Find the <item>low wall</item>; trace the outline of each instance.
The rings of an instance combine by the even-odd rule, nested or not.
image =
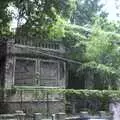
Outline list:
[[[41,113],[37,113],[31,114],[31,118],[29,115],[29,117],[22,111],[16,111],[16,113],[10,114],[1,114],[0,116],[0,120],[12,120],[10,119],[15,120],[83,120],[92,119],[99,120],[97,119],[104,120],[116,120],[118,119],[114,119],[111,115],[112,114],[108,114],[104,111],[100,112],[102,114],[96,115],[92,115],[90,114],[86,111],[80,113],[79,116],[67,117],[66,114],[61,112],[61,113],[52,114],[51,116],[48,117],[50,118],[46,117],[43,118]]]
[[[13,101],[15,102],[7,102],[6,104],[7,108],[7,112],[9,113],[13,113],[17,110],[23,110],[25,113],[30,114],[37,112],[39,112],[46,116],[46,115],[50,115],[54,113],[63,112],[65,111],[65,105],[63,101],[25,101],[21,103],[22,102]]]
[[[16,111],[15,113],[11,114],[0,114],[0,120],[25,120],[25,116],[26,114],[22,112],[24,111]]]
[[[38,88],[36,89],[32,88],[34,89],[19,89],[12,91],[7,91],[5,94],[5,98],[3,102],[3,103],[0,104],[4,107],[1,108],[0,106],[0,109],[5,109],[6,112],[3,113],[13,113],[17,110],[22,110],[26,113],[28,114],[29,112],[29,114],[37,112],[39,112],[46,115],[46,114],[48,115],[52,115],[50,114],[61,112],[65,112],[65,99],[64,95],[60,93],[56,93],[52,92],[51,93],[46,89],[42,89]]]
[[[67,102],[66,107],[66,111],[67,113],[76,114],[80,112],[81,111],[86,110],[91,112],[92,113],[96,113],[98,111],[109,111],[109,101],[105,101],[107,102],[103,104],[103,102],[98,99],[68,99]]]

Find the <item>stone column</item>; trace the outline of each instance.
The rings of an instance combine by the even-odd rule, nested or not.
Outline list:
[[[15,63],[13,54],[14,52],[14,41],[8,41],[6,47],[7,47],[6,50],[7,48],[6,52],[6,56],[5,71],[5,81],[4,85],[5,83],[5,88],[11,88],[14,84],[14,68],[15,64],[14,61]]]
[[[34,118],[33,116],[34,119],[32,120],[41,120],[41,113],[34,113]]]
[[[24,111],[16,111],[15,117],[16,115],[17,120],[25,120],[25,113],[22,112]]]
[[[65,113],[57,113],[55,118],[57,119],[55,120],[65,120]]]
[[[55,120],[55,114],[52,114],[52,120]]]
[[[72,113],[75,114],[76,112],[75,106],[75,102],[73,102],[72,107]]]
[[[104,111],[99,111],[99,115],[101,118],[105,118],[106,116],[106,112]]]
[[[86,111],[81,111],[80,113],[80,117],[83,118],[89,117],[89,113]]]

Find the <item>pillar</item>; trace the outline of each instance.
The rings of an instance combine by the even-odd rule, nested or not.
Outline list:
[[[56,120],[65,120],[65,113],[57,113],[56,116]]]
[[[34,115],[33,120],[41,120],[41,113],[34,113]]]
[[[16,111],[15,117],[16,115],[17,120],[25,120],[25,113],[22,111]]]

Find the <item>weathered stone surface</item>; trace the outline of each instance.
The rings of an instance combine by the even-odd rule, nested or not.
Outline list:
[[[65,120],[66,116],[65,117],[65,113],[58,113],[54,116],[56,116],[56,120]]]
[[[1,62],[0,71],[0,75],[1,75],[0,79],[0,83],[5,85],[6,88],[9,88],[15,85],[30,85],[49,86],[54,86],[65,87],[66,73],[66,65],[65,61],[61,60],[59,57],[60,56],[64,53],[60,51],[64,51],[64,47],[58,45],[58,43],[54,46],[46,43],[47,47],[42,47],[42,49],[40,48],[43,43],[41,43],[40,47],[35,48],[37,47],[15,44],[14,45],[14,41],[10,41],[6,42],[1,42],[0,45],[0,64]],[[39,74],[38,78],[36,79],[37,74]],[[54,50],[51,49],[52,46],[54,47]],[[53,56],[55,55],[56,57]]]
[[[16,59],[15,72],[15,82],[14,80],[15,85],[36,85],[34,84],[35,74],[35,67],[36,61],[31,59],[32,60],[29,60],[22,58],[20,59]]]
[[[8,105],[9,113],[14,113],[15,111],[19,109],[22,110],[20,109],[25,110],[23,111],[27,114],[32,114],[36,112],[40,112],[41,113],[45,116],[48,114],[50,115],[54,113],[54,114],[57,113],[61,112],[65,112],[65,105],[63,101],[48,101],[50,103],[47,103],[47,101],[29,101],[25,101],[21,103],[22,102],[17,102],[17,101],[15,102],[8,102]]]
[[[5,76],[4,83],[5,81],[4,85],[5,83],[5,88],[12,88],[10,87],[14,85],[14,57],[9,55],[10,56],[6,56],[6,60],[5,69]]]
[[[65,68],[58,62],[60,61],[50,60],[46,60],[37,58],[31,59],[33,58],[28,58],[26,59],[21,57],[17,57],[16,59],[15,72],[15,77],[14,81],[15,85],[31,85],[48,86],[56,86],[65,87],[65,72],[64,74],[65,70],[64,70]],[[61,69],[60,71],[61,67],[63,67],[63,72]]]
[[[59,43],[44,43],[46,44],[41,43],[40,45],[36,47],[31,45],[32,46],[24,45],[14,44],[14,41],[10,41],[6,42],[0,42],[0,86],[2,86],[6,88],[11,88],[15,85],[16,86],[40,86],[53,87],[65,88],[66,84],[65,85],[66,77],[66,61],[59,56],[64,56],[65,50],[63,46],[58,44]],[[21,93],[12,94],[9,96],[5,96],[5,100],[8,104],[10,112],[20,109],[22,109],[26,111],[27,112],[35,112],[42,111],[46,113],[46,111],[50,113],[50,114],[58,112],[63,112],[65,111],[64,107],[64,101],[60,101],[64,98],[59,96],[60,95],[55,95],[51,97],[50,95],[47,96],[49,100],[39,98],[36,94],[36,98],[34,98],[31,92],[27,93],[23,93],[19,92]]]
[[[25,113],[23,111],[19,110],[17,110],[15,116],[17,119],[18,120],[25,120]]]
[[[41,113],[34,113],[33,120],[41,120]]]

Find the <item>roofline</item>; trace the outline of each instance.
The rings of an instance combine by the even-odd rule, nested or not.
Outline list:
[[[34,53],[42,54],[46,56],[50,57],[61,60],[72,63],[76,64],[80,64],[81,66],[82,63],[78,61],[70,59],[63,57],[55,55],[52,55],[47,53],[43,51],[37,50],[36,48],[36,50],[28,48],[31,52],[36,52]],[[17,46],[15,47],[22,48],[26,48],[26,46]]]

